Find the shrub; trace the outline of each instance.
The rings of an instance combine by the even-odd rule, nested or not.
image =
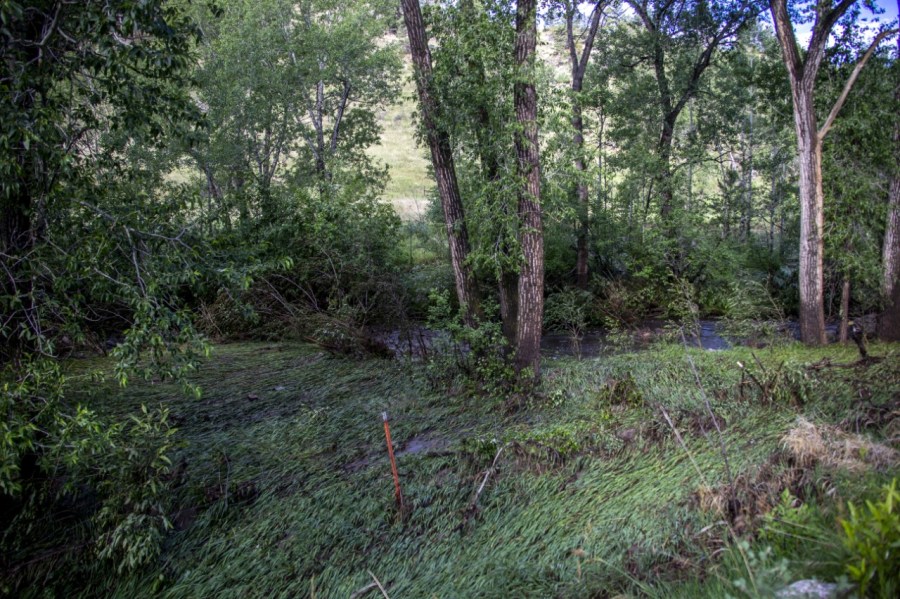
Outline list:
[[[852,503],[848,503],[850,518],[840,522],[845,536],[844,544],[850,555],[846,565],[846,570],[852,580],[859,585],[859,596],[896,597],[900,591],[900,510],[897,505],[900,500],[900,493],[897,489],[897,478],[884,488],[882,498],[876,501],[866,501],[865,508],[858,508]]]

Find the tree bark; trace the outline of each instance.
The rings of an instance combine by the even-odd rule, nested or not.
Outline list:
[[[894,171],[890,182],[887,223],[883,247],[883,291],[885,306],[878,323],[878,334],[881,339],[889,341],[900,341],[900,117],[895,113],[893,136]],[[900,76],[895,81],[895,90],[894,94],[895,106],[900,106]],[[896,61],[900,62],[900,37],[898,37]],[[897,7],[900,9],[900,0]]]
[[[824,311],[824,197],[822,184],[821,147],[817,136],[812,92],[802,92],[795,97],[795,127],[798,139],[799,177],[799,190],[801,209],[801,219],[799,269],[800,315],[801,338],[806,344],[821,345],[826,343]]]
[[[847,342],[848,338],[849,320],[849,312],[851,283],[849,278],[846,274],[843,280],[842,288],[841,311],[841,321],[839,331],[839,342],[843,344]]]
[[[887,341],[900,341],[900,176],[895,174],[892,179],[889,194],[889,208],[888,221],[883,248],[883,292],[886,303],[885,307],[879,319],[878,332],[880,338]],[[900,146],[900,126],[895,126],[895,146]],[[900,155],[897,162],[900,163]]]
[[[430,151],[449,241],[452,268],[454,275],[457,297],[464,314],[464,320],[468,326],[475,326],[478,320],[479,302],[475,280],[467,261],[470,250],[468,236],[449,138],[447,134],[439,125],[436,119],[437,104],[429,89],[432,72],[431,57],[419,0],[402,0],[401,5],[409,39],[421,112],[422,124]]]
[[[589,251],[590,219],[589,190],[583,174],[586,170],[586,162],[584,158],[584,126],[581,102],[584,77],[598,28],[599,28],[604,0],[596,3],[585,38],[584,45],[580,56],[576,50],[573,26],[574,16],[577,9],[574,2],[566,9],[567,44],[569,48],[572,75],[571,84],[573,105],[572,110],[573,144],[576,155],[575,166],[578,176],[575,191],[579,217],[576,251],[576,285],[582,289],[587,289],[589,281]]]
[[[536,382],[540,377],[540,346],[543,316],[543,295],[544,255],[540,198],[540,164],[538,140],[537,107],[534,67],[537,31],[536,26],[536,0],[518,0],[516,15],[516,50],[517,75],[514,90],[514,103],[518,128],[515,139],[517,159],[517,171],[522,183],[518,201],[519,237],[524,259],[520,271],[518,287],[519,305],[516,336],[517,342],[517,352],[516,359],[519,370],[530,368]]]
[[[805,56],[800,54],[787,6],[787,0],[770,0],[770,7],[778,40],[791,85],[796,136],[798,144],[801,227],[799,271],[801,340],[809,345],[826,344],[824,321],[824,242],[823,238],[824,220],[821,157],[821,144],[840,110],[860,71],[881,40],[892,32],[886,31],[879,34],[854,69],[838,100],[832,108],[821,130],[817,129],[814,99],[815,79],[825,53],[828,37],[838,21],[857,0],[842,0],[837,4],[821,1],[816,7],[816,19]]]

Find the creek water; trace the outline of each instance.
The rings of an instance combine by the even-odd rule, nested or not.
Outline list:
[[[665,339],[683,341],[690,346],[715,351],[729,348],[732,344],[721,332],[716,320],[701,320],[693,332],[685,331],[683,335],[674,323],[662,320],[647,320],[626,331],[613,333],[604,329],[594,328],[584,331],[576,343],[571,333],[551,331],[543,335],[541,344],[542,354],[548,357],[578,356],[586,358],[617,352],[645,349],[655,342]],[[419,357],[426,355],[440,346],[444,349],[450,342],[447,332],[414,326],[403,330],[395,329],[375,332],[373,336],[400,357],[412,356]]]

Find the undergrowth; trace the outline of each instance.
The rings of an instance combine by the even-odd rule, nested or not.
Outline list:
[[[124,574],[77,548],[79,514],[90,514],[89,502],[71,510],[41,548],[14,557],[29,566],[3,578],[7,593],[23,596],[300,597],[347,597],[378,579],[391,597],[764,596],[779,585],[811,575],[835,582],[848,574],[849,546],[842,541],[839,518],[852,523],[876,516],[865,506],[896,473],[896,462],[875,463],[872,448],[832,460],[826,453],[833,438],[885,449],[896,440],[897,393],[900,388],[900,357],[895,346],[873,345],[878,361],[857,365],[855,349],[788,346],[708,352],[674,345],[591,360],[550,361],[541,393],[524,405],[434,386],[425,368],[413,362],[336,358],[305,344],[238,344],[214,347],[212,357],[192,380],[203,390],[199,400],[166,383],[141,382],[122,388],[91,382],[110,365],[104,361],[70,363],[73,378],[82,382],[72,399],[122,420],[146,407],[166,411],[177,432],[171,440],[171,473],[163,551],[146,566]],[[406,508],[395,507],[381,413],[389,414]],[[799,457],[788,441],[804,421],[818,428],[824,450]]]

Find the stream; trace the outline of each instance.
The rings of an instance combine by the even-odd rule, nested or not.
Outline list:
[[[562,331],[548,331],[542,337],[541,345],[542,355],[549,358],[572,357],[590,358],[611,354],[647,349],[651,344],[665,340],[682,341],[681,331],[675,322],[650,318],[631,328],[614,332],[599,328],[590,328],[583,333],[577,343],[573,343],[572,334]],[[396,357],[421,357],[430,353],[439,345],[446,347],[450,342],[449,333],[420,326],[413,326],[406,329],[388,329],[371,332],[372,337],[392,351]],[[699,320],[699,335],[685,331],[684,343],[692,347],[697,347],[710,351],[718,351],[728,349],[734,345],[746,344],[746,340],[731,338],[726,335],[719,321],[710,319]],[[779,328],[783,336],[799,340],[800,336],[799,324],[794,320],[783,321]],[[838,326],[835,322],[825,326],[829,341],[836,341]]]

